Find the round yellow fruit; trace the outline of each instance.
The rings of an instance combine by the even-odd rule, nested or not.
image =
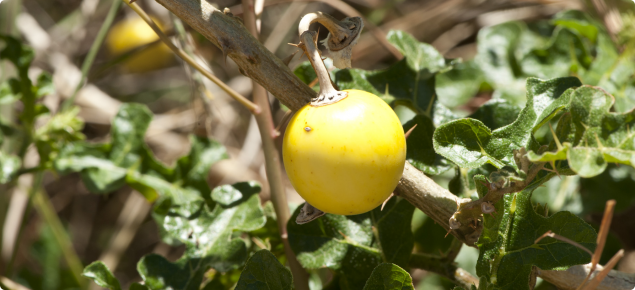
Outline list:
[[[296,190],[309,204],[326,213],[345,215],[354,215],[370,211],[381,204],[395,189],[404,169],[406,154],[406,142],[402,126],[394,112],[383,100],[372,94],[358,90],[347,90],[348,96],[336,103],[317,107],[308,104],[297,112],[290,121],[284,135],[283,146],[283,160],[289,179]]]
[[[112,27],[107,37],[106,42],[107,46],[112,54],[117,56],[136,48],[153,42],[159,40],[158,36],[146,22],[137,16],[133,18],[127,19],[119,22]],[[161,68],[166,66],[174,59],[171,51],[163,42],[158,42],[149,47],[145,48],[141,51],[135,53],[123,62],[124,67],[131,72],[144,72]]]

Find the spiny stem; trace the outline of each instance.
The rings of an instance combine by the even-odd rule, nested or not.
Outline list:
[[[301,43],[297,46],[302,49],[303,49],[314,69],[317,75],[320,86],[320,90],[316,98],[311,101],[311,106],[322,106],[335,103],[343,99],[347,96],[346,92],[337,91],[332,84],[327,70],[320,55],[316,45],[317,33],[312,31],[305,31],[301,36]]]
[[[148,15],[135,3],[129,3],[125,0],[122,0],[138,14],[153,30],[160,38],[174,53],[217,85],[224,91],[241,104],[251,111],[251,113],[255,115],[259,114],[261,110],[259,106],[250,101],[235,91],[207,70],[201,66],[185,52],[175,46]]]

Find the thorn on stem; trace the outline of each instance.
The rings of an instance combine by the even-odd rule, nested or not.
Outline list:
[[[394,193],[391,193],[391,194],[382,204],[380,211],[383,211],[383,209],[387,203],[394,195]]]
[[[406,139],[407,139],[412,132],[417,126],[419,124],[416,124],[412,127],[404,134]]]

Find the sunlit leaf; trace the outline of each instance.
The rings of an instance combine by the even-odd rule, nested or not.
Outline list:
[[[533,134],[540,126],[554,117],[556,113],[566,108],[571,100],[571,92],[566,89],[582,85],[576,78],[562,78],[545,81],[529,78],[527,82],[527,103],[524,109],[518,114],[518,118],[511,124],[492,131],[480,121],[472,119],[459,119],[442,125],[435,131],[433,139],[436,152],[451,160],[461,167],[474,168],[489,163],[499,168],[506,166],[516,166],[512,157],[512,150],[523,147],[531,149],[535,149],[539,146],[533,138]]]
[[[82,275],[91,279],[99,286],[113,290],[120,290],[122,289],[118,280],[114,276],[110,270],[104,263],[100,261],[96,261],[85,267]]]

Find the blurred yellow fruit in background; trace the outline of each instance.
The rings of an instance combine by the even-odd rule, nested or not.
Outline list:
[[[113,55],[118,56],[138,47],[157,41],[159,38],[149,25],[139,17],[135,16],[136,17],[123,20],[115,24],[111,29],[107,37],[106,42],[109,50]],[[136,73],[139,72],[145,72],[165,67],[171,63],[174,59],[172,51],[162,42],[158,42],[133,54],[122,63],[127,71]]]

